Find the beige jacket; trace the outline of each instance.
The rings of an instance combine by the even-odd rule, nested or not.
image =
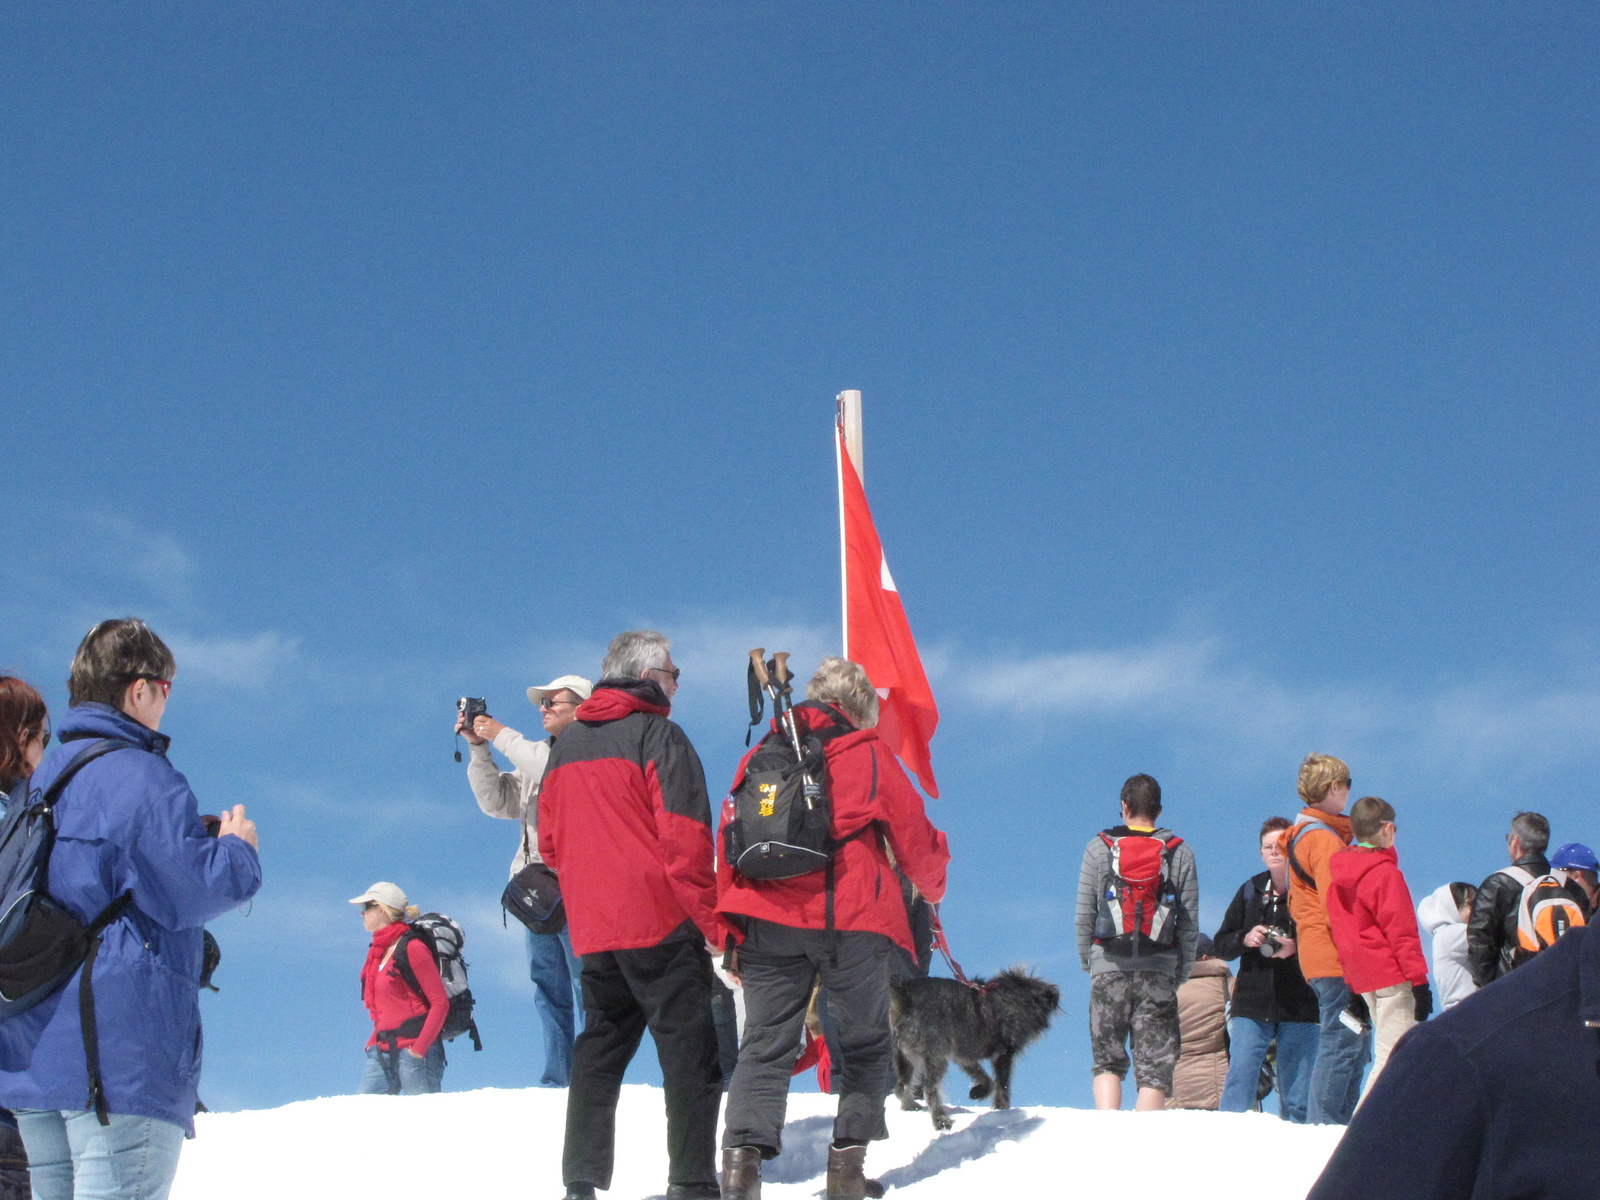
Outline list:
[[[493,745],[515,768],[509,772],[501,772],[495,762],[488,743],[471,746],[467,770],[470,785],[482,811],[492,817],[521,821],[522,833],[510,872],[513,877],[528,863],[542,861],[538,851],[538,793],[551,750],[551,739],[532,741],[507,726],[494,738]]]
[[[1191,977],[1178,988],[1178,997],[1181,1049],[1174,1075],[1173,1093],[1167,1107],[1213,1110],[1218,1109],[1229,1065],[1226,1037],[1226,1014],[1231,995],[1232,975],[1225,962],[1214,958],[1197,959]]]

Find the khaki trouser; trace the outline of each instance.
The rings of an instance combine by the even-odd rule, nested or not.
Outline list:
[[[1391,1050],[1403,1034],[1415,1025],[1415,1000],[1411,983],[1402,983],[1363,994],[1373,1022],[1373,1064],[1361,1092],[1363,1101],[1383,1069]]]

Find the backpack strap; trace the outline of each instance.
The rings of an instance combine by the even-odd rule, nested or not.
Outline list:
[[[128,890],[111,902],[84,930],[88,941],[88,951],[81,970],[79,993],[79,1008],[89,1088],[89,1106],[93,1108],[100,1125],[109,1127],[109,1112],[100,1069],[98,1028],[92,983],[93,968],[103,939],[104,930],[122,914],[132,901],[132,892]]]
[[[1314,877],[1301,866],[1295,853],[1295,847],[1306,834],[1316,829],[1321,829],[1339,836],[1336,830],[1324,822],[1312,819],[1302,823],[1294,832],[1286,847],[1286,857],[1293,873],[1303,885],[1313,892],[1318,890]]]
[[[408,923],[408,930],[397,940],[391,959],[400,977],[419,999],[427,1004],[427,998],[410,963],[407,951],[410,942],[418,940],[428,941],[415,925]],[[437,954],[436,949],[430,944],[430,952]]]
[[[1524,889],[1534,882],[1537,877],[1526,869],[1519,866],[1512,865],[1501,869],[1496,874],[1501,874],[1513,879]]]

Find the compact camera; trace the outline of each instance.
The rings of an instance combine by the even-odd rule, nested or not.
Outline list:
[[[458,701],[458,712],[463,719],[463,725],[466,730],[472,730],[475,719],[479,716],[487,715],[486,700],[482,698],[461,697]]]
[[[1290,937],[1287,931],[1276,927],[1269,927],[1264,935],[1262,943],[1258,948],[1260,953],[1265,957],[1274,957]]]

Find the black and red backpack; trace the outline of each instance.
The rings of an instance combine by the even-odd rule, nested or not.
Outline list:
[[[1173,855],[1183,839],[1164,830],[1140,832],[1121,825],[1098,835],[1110,852],[1110,877],[1098,898],[1094,938],[1106,954],[1119,957],[1136,957],[1173,948],[1177,943],[1177,895],[1172,876]]]

